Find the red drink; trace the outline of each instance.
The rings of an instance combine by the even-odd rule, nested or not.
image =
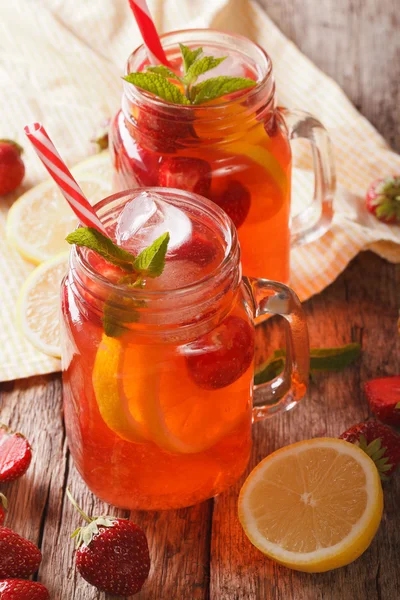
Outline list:
[[[136,254],[167,229],[171,234],[164,272],[159,278],[145,280],[143,288],[131,288],[121,281],[121,271],[91,251],[76,249],[72,252],[70,273],[65,280],[62,291],[64,322],[63,332],[64,406],[69,446],[77,468],[90,489],[103,500],[128,509],[150,509],[173,508],[194,504],[221,492],[236,481],[248,463],[251,446],[254,335],[249,292],[242,284],[236,233],[221,210],[200,198],[165,190],[151,190],[152,195],[128,192],[116,195],[100,203],[99,214],[120,245]],[[296,375],[289,393],[285,382],[285,401],[295,402],[305,393],[306,367]],[[307,364],[307,343],[302,332],[299,338]],[[290,294],[289,290],[282,285],[277,292]]]
[[[257,82],[257,86],[198,105],[185,106],[168,103],[125,82],[122,108],[112,123],[110,134],[115,173],[115,189],[123,189],[141,186],[158,186],[173,187],[201,194],[210,199],[226,211],[238,229],[244,273],[249,276],[266,277],[285,282],[289,281],[291,151],[288,137],[309,136],[314,144],[314,129],[324,130],[314,119],[312,128],[305,126],[305,114],[292,121],[290,133],[280,110],[276,109],[271,63],[267,55],[257,46],[244,38],[209,30],[170,33],[162,38],[169,59],[176,72],[182,73],[182,60],[176,43],[183,42],[193,49],[202,46],[204,54],[218,57],[227,56],[227,60],[199,78],[217,77],[222,74],[249,78]],[[321,204],[310,214],[305,233],[303,224],[301,239],[316,237],[326,230],[331,218],[331,195],[333,183],[329,163],[324,161],[323,156],[317,159],[321,185],[319,201],[325,200],[323,216],[321,212]],[[148,63],[144,49],[140,47],[128,60],[127,72],[144,71]],[[300,232],[298,227],[296,240],[300,242]]]

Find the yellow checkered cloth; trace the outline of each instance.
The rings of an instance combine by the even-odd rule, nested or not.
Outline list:
[[[121,93],[120,79],[127,56],[141,41],[126,0],[98,0],[94,2],[59,2],[55,0],[16,0],[0,8],[0,78],[2,93],[0,100],[0,137],[14,138],[24,145],[27,173],[24,190],[44,179],[46,172],[24,138],[23,125],[35,120],[43,121],[69,166],[83,159],[92,151],[89,139],[100,123],[118,109]],[[256,41],[266,49],[272,58],[280,104],[309,111],[319,118],[329,131],[335,148],[338,182],[333,227],[323,238],[306,246],[294,249],[292,253],[292,285],[303,301],[319,292],[332,282],[360,250],[370,248],[393,262],[400,262],[400,228],[379,223],[363,209],[363,199],[367,186],[372,180],[381,176],[400,172],[400,157],[392,152],[370,123],[358,113],[335,82],[322,73],[281,33],[257,3],[247,0],[149,0],[149,6],[160,31],[187,28],[211,27],[241,33]],[[8,246],[5,236],[7,211],[13,198],[0,199],[0,382],[59,370],[61,363],[38,352],[18,334],[15,322],[15,306],[21,284],[33,268]],[[294,201],[300,205],[310,197],[312,182],[309,153],[301,150],[296,157]]]

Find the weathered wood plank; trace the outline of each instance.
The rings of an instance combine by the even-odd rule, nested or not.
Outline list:
[[[306,399],[290,413],[256,425],[254,429],[254,445],[250,468],[254,467],[266,455],[285,444],[317,436],[337,436],[348,427],[368,417],[368,407],[362,392],[362,382],[373,376],[400,373],[400,339],[396,328],[397,314],[400,303],[400,270],[368,252],[360,255],[328,289],[305,304],[309,321],[311,344],[317,346],[339,345],[351,341],[362,341],[363,353],[361,360],[341,373],[319,374],[311,385]],[[400,573],[396,565],[395,549],[400,547],[400,516],[394,504],[400,493],[400,476],[396,477],[391,483],[385,486],[385,513],[379,532],[369,550],[358,560],[347,567],[326,574],[312,575],[293,572],[274,564],[249,544],[237,519],[237,499],[242,481],[215,500],[211,548],[211,598],[222,600],[359,600],[390,600],[398,596],[400,585]],[[275,339],[277,324],[271,321],[266,324],[265,349],[267,354],[270,333]]]
[[[308,0],[258,0],[278,27],[318,66],[337,81],[355,105],[375,126],[395,149],[400,150],[400,32],[399,1],[381,0]]]

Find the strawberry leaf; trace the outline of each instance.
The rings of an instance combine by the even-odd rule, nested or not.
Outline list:
[[[141,89],[157,96],[170,103],[185,105],[190,104],[189,100],[184,95],[179,88],[163,76],[155,73],[144,73],[141,72],[137,73],[131,73],[124,77],[123,79],[129,83]]]
[[[218,77],[208,79],[192,88],[192,103],[196,105],[227,95],[240,90],[256,86],[256,81],[247,78],[243,78],[226,76],[220,76]]]
[[[400,410],[400,402],[398,402],[395,406],[396,411],[397,410]]]

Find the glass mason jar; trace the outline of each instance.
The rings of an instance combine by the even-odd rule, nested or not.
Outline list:
[[[306,321],[296,294],[283,284],[255,278],[241,278],[240,253],[236,230],[221,208],[204,198],[186,192],[158,188],[147,191],[160,194],[165,203],[184,212],[208,240],[213,239],[220,259],[213,263],[202,259],[198,238],[193,237],[196,253],[187,253],[179,277],[190,269],[198,274],[190,284],[173,283],[174,255],[168,251],[164,279],[154,280],[153,288],[133,288],[111,280],[108,271],[114,268],[89,251],[76,247],[71,250],[69,272],[62,283],[62,355],[65,422],[70,450],[78,471],[92,492],[105,501],[126,509],[167,509],[191,505],[216,495],[234,483],[245,469],[250,455],[252,422],[293,407],[304,395],[308,381],[309,353]],[[257,386],[258,397],[252,409],[254,338],[253,318],[266,314],[282,314],[287,328],[287,361],[284,373],[271,382]],[[142,190],[131,190],[108,197],[96,205],[97,213],[110,232],[127,201],[135,200]],[[105,333],[105,309],[108,326]]]
[[[178,188],[197,193],[212,200],[226,211],[237,227],[241,246],[243,271],[246,276],[265,277],[288,284],[290,276],[290,246],[314,240],[329,228],[333,214],[332,203],[335,187],[334,167],[329,138],[321,123],[308,113],[277,108],[271,60],[262,48],[242,36],[211,30],[185,30],[162,35],[162,43],[170,62],[177,62],[179,55],[179,41],[192,48],[203,47],[205,53],[217,56],[227,56],[241,66],[243,75],[258,81],[255,87],[203,105],[191,106],[174,105],[149,94],[124,81],[121,108],[110,125],[110,145],[114,168],[114,187],[116,191],[141,186],[161,186]],[[292,219],[290,215],[291,157],[290,139],[305,138],[311,142],[315,177],[314,196],[310,204]],[[144,47],[140,45],[127,60],[126,74],[144,69],[148,61]]]

